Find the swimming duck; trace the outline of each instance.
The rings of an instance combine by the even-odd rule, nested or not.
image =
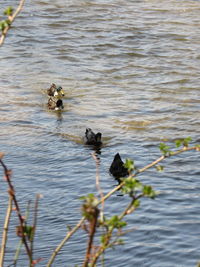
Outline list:
[[[124,163],[121,158],[118,152],[115,156],[113,161],[109,169],[110,173],[120,182],[120,178],[124,177],[128,175],[129,175],[128,169],[124,167]]]
[[[50,97],[47,104],[48,108],[52,110],[60,110],[64,109],[63,101],[60,99],[57,100],[56,98],[55,100],[51,97]]]
[[[84,136],[84,141],[86,145],[101,146],[102,144],[101,137],[102,135],[99,131],[96,135],[90,128],[86,128],[85,137]]]
[[[61,86],[57,87],[53,82],[51,86],[48,90],[47,88],[47,93],[50,97],[51,96],[55,97],[60,98],[64,97],[64,92]]]

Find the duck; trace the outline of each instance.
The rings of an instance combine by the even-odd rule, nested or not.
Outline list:
[[[109,171],[116,179],[117,180],[120,182],[122,181],[119,179],[125,177],[129,175],[128,169],[125,167],[124,166],[124,162],[123,162],[119,153],[117,153],[114,157],[113,161],[109,169]]]
[[[102,141],[101,140],[102,134],[99,132],[96,134],[93,132],[91,128],[86,128],[84,139],[84,143],[87,145],[100,146],[102,145]]]
[[[51,96],[48,101],[47,105],[50,110],[60,110],[64,109],[63,101],[60,99],[56,99],[54,100]]]
[[[48,90],[47,88],[47,93],[50,97],[54,97],[61,98],[65,96],[63,95],[65,95],[62,87],[60,86],[57,87],[53,82],[51,86]]]

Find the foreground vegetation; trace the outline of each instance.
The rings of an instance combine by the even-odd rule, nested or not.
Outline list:
[[[85,254],[83,256],[82,267],[94,267],[107,250],[115,246],[123,244],[122,236],[127,234],[126,228],[127,224],[126,217],[133,213],[140,205],[141,199],[145,197],[150,198],[156,198],[156,193],[150,185],[143,184],[138,178],[140,174],[145,172],[151,168],[156,168],[157,171],[162,171],[164,167],[160,163],[169,158],[174,157],[182,153],[196,151],[200,152],[200,145],[189,146],[190,138],[175,141],[176,149],[171,150],[165,143],[160,144],[160,150],[162,154],[159,158],[140,169],[136,168],[133,161],[129,159],[126,160],[125,165],[129,173],[128,177],[122,178],[120,184],[106,194],[101,190],[99,175],[99,161],[94,152],[93,157],[96,163],[96,180],[97,194],[92,193],[81,198],[82,202],[82,217],[78,223],[72,228],[68,232],[49,257],[46,267],[52,266],[58,254],[66,243],[69,242],[74,233],[81,230],[83,234],[87,233],[87,242]],[[40,195],[36,196],[32,220],[29,219],[30,206],[27,202],[27,210],[24,215],[21,210],[21,203],[18,202],[18,195],[12,180],[12,172],[6,165],[3,160],[4,153],[0,153],[0,163],[4,172],[4,178],[8,186],[8,204],[7,211],[5,215],[4,226],[0,226],[3,229],[0,252],[0,267],[5,266],[5,259],[8,234],[10,230],[9,226],[11,216],[17,216],[19,224],[16,227],[16,234],[20,241],[13,258],[13,266],[17,266],[22,246],[23,246],[27,257],[27,266],[33,267],[41,261],[34,252],[35,251],[34,240],[36,232],[38,215],[38,207]],[[0,21],[0,46],[3,44],[8,32],[17,16],[22,9],[25,0],[20,0],[17,9],[14,11],[13,7],[8,7],[4,12],[5,18]],[[127,206],[115,215],[111,215],[110,217],[106,217],[105,203],[110,196],[119,190],[129,199]],[[97,235],[101,237],[94,239]],[[15,235],[15,233],[10,234]]]
[[[112,247],[123,244],[121,237],[127,233],[125,229],[127,224],[126,217],[134,212],[138,207],[139,209],[141,199],[145,197],[150,198],[156,198],[156,193],[150,185],[144,185],[138,178],[140,174],[151,168],[156,168],[157,171],[162,171],[164,167],[160,163],[168,158],[190,151],[200,151],[200,145],[189,146],[190,137],[176,141],[176,149],[171,150],[165,143],[160,144],[160,150],[162,154],[159,158],[140,169],[135,168],[133,160],[127,159],[124,165],[129,171],[128,177],[122,178],[120,184],[104,195],[101,189],[99,177],[99,172],[98,168],[99,164],[99,160],[95,153],[93,153],[93,157],[96,163],[96,180],[97,194],[90,194],[81,198],[82,202],[82,217],[73,228],[69,230],[67,234],[55,249],[50,257],[46,267],[51,267],[55,259],[62,248],[75,232],[79,230],[86,232],[88,236],[87,241],[87,247],[83,261],[82,267],[94,267],[107,250]],[[17,199],[17,195],[11,177],[12,172],[7,167],[3,161],[4,154],[0,153],[0,163],[4,171],[4,177],[8,185],[8,206],[3,231],[0,254],[0,266],[3,267],[6,250],[7,237],[9,230],[9,223],[11,214],[18,217],[19,224],[16,228],[16,234],[20,239],[20,243],[13,258],[13,265],[16,266],[20,253],[22,243],[25,249],[28,261],[27,266],[33,267],[41,260],[34,256],[34,239],[36,231],[37,223],[38,203],[40,196],[37,194],[34,207],[34,214],[32,222],[29,221],[28,214],[31,212],[28,204],[26,214],[22,214],[20,207],[20,204]],[[120,190],[129,200],[129,202],[125,208],[119,213],[110,217],[106,217],[104,214],[105,205],[104,204],[108,198],[118,190]],[[94,237],[98,234],[100,238],[98,243],[94,242]],[[15,212],[12,212],[14,206]]]

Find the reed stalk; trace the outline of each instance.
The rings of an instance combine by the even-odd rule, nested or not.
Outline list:
[[[0,252],[0,266],[3,267],[4,265],[4,259],[6,247],[8,231],[9,226],[10,218],[12,211],[12,200],[13,200],[11,195],[9,195],[8,205],[5,219],[4,223],[4,227],[2,236],[2,240]]]

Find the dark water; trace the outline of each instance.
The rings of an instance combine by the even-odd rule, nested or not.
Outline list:
[[[123,158],[133,158],[138,167],[143,167],[159,156],[159,143],[165,140],[171,145],[176,138],[191,136],[195,144],[199,142],[200,124],[200,70],[199,66],[200,56],[199,50],[200,44],[200,1],[159,1],[155,0],[143,1],[107,1],[103,0],[85,1],[77,0],[31,1],[27,0],[23,10],[10,31],[4,45],[0,50],[0,91],[0,132],[1,150],[6,153],[5,162],[13,171],[13,179],[18,195],[19,201],[24,211],[27,200],[34,199],[36,192],[44,195],[40,202],[35,256],[44,258],[37,266],[45,266],[52,251],[63,238],[67,230],[67,225],[74,226],[80,217],[80,196],[96,192],[95,179],[95,163],[91,155],[92,150],[81,143],[86,127],[102,132],[104,144],[100,154],[101,163],[100,167],[101,183],[104,193],[112,189],[116,183],[108,173],[108,169],[115,153],[120,152]],[[172,160],[167,160],[165,172],[161,174],[152,169],[140,177],[143,182],[152,185],[160,194],[156,200],[143,200],[140,208],[128,218],[128,229],[133,227],[137,229],[124,237],[125,245],[110,251],[105,255],[106,266],[179,267],[195,266],[200,259],[200,249],[199,242],[200,230],[199,201],[200,197],[199,156],[197,152],[189,152]],[[69,244],[64,247],[53,266],[71,267],[82,262],[85,249],[84,232],[79,232],[74,236]],[[46,109],[47,98],[43,91],[53,82],[62,86],[66,93],[64,100],[65,109],[62,113],[50,112]],[[115,194],[107,201],[108,214],[120,214],[120,208],[125,206],[128,200]],[[2,226],[7,201],[6,184],[2,179],[0,192],[1,210],[0,221]],[[6,264],[11,263],[16,237],[10,234]],[[2,1],[0,8],[1,12],[7,5],[16,5],[15,1]],[[26,261],[20,260],[19,267],[27,267]],[[16,226],[14,221],[11,227]]]

